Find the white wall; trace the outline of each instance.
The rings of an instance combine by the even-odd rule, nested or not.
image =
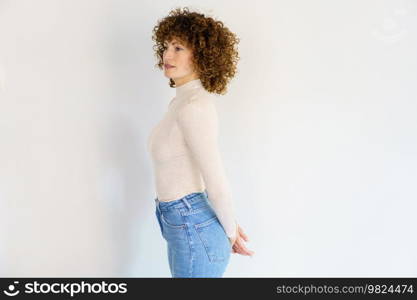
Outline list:
[[[241,225],[251,239],[247,246],[256,252],[253,258],[233,255],[225,277],[378,276],[417,276],[416,204],[417,156],[417,1],[257,1],[193,1],[39,0],[0,0],[0,276],[109,276],[170,277],[165,246],[154,215],[154,190],[150,158],[146,150],[146,139],[150,129],[161,117],[169,100],[174,94],[162,72],[154,67],[151,36],[152,27],[174,7],[187,5],[221,20],[241,38],[238,75],[230,85],[228,94],[217,99],[221,123],[221,149],[232,187]]]

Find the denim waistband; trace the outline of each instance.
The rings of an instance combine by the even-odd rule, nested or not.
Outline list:
[[[154,199],[158,208],[162,211],[166,211],[170,209],[175,209],[184,207],[191,208],[192,205],[201,202],[206,201],[208,200],[207,196],[207,191],[205,190],[202,192],[197,192],[191,193],[179,199],[170,201],[159,201],[157,197]]]

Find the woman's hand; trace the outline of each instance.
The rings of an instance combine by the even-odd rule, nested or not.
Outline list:
[[[233,240],[229,238],[229,240],[232,246],[232,253],[237,253],[243,255],[249,256],[253,257],[254,251],[248,250],[244,244],[244,241],[248,242],[249,241],[248,236],[244,233],[242,228],[238,225],[237,226],[237,233],[234,239]]]

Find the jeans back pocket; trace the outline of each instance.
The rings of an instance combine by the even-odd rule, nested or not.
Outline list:
[[[196,231],[204,246],[206,252],[208,256],[210,262],[223,262],[230,257],[231,250],[231,246],[228,238],[224,230],[217,217],[215,216],[202,223],[194,225]]]

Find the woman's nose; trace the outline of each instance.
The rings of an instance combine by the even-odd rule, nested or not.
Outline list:
[[[172,58],[175,53],[176,52],[169,50],[171,49],[167,49],[164,54],[164,57],[168,58]]]

